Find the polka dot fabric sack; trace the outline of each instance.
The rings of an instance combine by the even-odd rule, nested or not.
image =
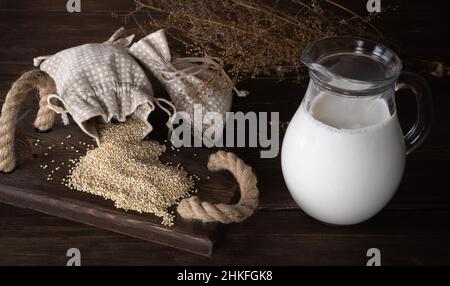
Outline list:
[[[121,36],[126,32],[121,27],[107,42],[96,44],[87,44],[62,51],[52,56],[40,57],[35,59],[35,65],[50,75],[56,83],[57,94],[53,94],[48,97],[48,104],[49,108],[62,115],[65,125],[69,122],[66,114],[70,114],[74,121],[88,134],[96,139],[98,144],[97,122],[109,122],[114,119],[121,122],[125,121],[128,116],[132,116],[146,123],[147,129],[143,137],[151,131],[152,127],[147,120],[149,115],[155,108],[152,87],[144,71],[136,61],[128,52],[128,47],[133,40],[134,35],[126,38]]]
[[[199,136],[214,123],[216,127],[218,122],[222,123],[222,127],[219,134],[215,130],[216,139],[220,139],[223,131],[223,124],[226,113],[231,110],[233,89],[240,96],[245,96],[248,94],[244,91],[237,91],[232,82],[217,62],[207,58],[201,58],[193,57],[172,59],[167,40],[163,29],[147,36],[131,46],[130,53],[137,59],[159,79],[165,87],[177,111],[182,111],[186,112],[188,116],[183,118],[193,126],[194,135]],[[198,114],[205,116],[207,112],[213,118],[204,118],[203,122],[211,122],[211,124],[202,124],[202,118],[193,115]]]

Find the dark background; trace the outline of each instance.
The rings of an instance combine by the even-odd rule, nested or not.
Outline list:
[[[259,149],[237,149],[233,150],[254,168],[259,178],[261,204],[257,213],[245,223],[230,226],[223,240],[218,246],[212,258],[207,258],[35,212],[0,204],[0,265],[66,265],[66,250],[73,247],[81,250],[83,265],[338,265],[366,265],[366,251],[373,246],[381,250],[383,265],[431,265],[450,264],[450,227],[450,183],[449,177],[450,149],[450,80],[424,75],[432,88],[436,111],[432,133],[421,148],[408,157],[406,173],[397,194],[388,206],[374,218],[358,226],[340,227],[324,225],[310,218],[299,209],[291,198],[283,181],[279,159],[259,159]],[[111,17],[111,11],[126,12],[134,6],[132,0],[97,1],[93,0],[82,0],[82,14],[70,14],[65,11],[66,0],[0,0],[0,105],[14,80],[23,72],[32,68],[32,59],[37,56],[51,54],[79,44],[104,40],[122,24],[121,20]],[[421,59],[450,63],[449,18],[450,4],[446,1],[382,1],[382,6],[393,4],[399,8],[382,16],[377,25],[387,38],[396,44],[398,52],[406,62]],[[304,84],[257,80],[242,83],[253,94],[247,98],[235,100],[233,111],[279,111],[281,121],[288,121],[300,103],[305,89]],[[412,95],[405,93],[398,96],[398,107],[402,124],[406,129],[414,119],[415,107]],[[346,1],[337,2],[358,11],[365,11],[365,1]],[[406,65],[408,70],[419,71],[418,66]]]

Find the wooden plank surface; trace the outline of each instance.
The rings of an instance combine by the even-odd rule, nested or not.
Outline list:
[[[146,240],[155,242],[204,255],[212,255],[214,245],[223,233],[224,227],[219,224],[205,224],[188,221],[177,216],[174,227],[166,227],[161,225],[161,219],[149,214],[141,214],[131,211],[116,210],[112,201],[107,201],[98,197],[72,190],[62,185],[63,179],[68,175],[70,160],[76,159],[87,152],[85,144],[94,144],[93,140],[86,135],[73,123],[67,127],[58,122],[49,133],[42,134],[35,131],[32,123],[37,111],[37,103],[30,94],[29,102],[22,112],[23,118],[17,127],[16,146],[17,167],[11,174],[0,174],[0,201],[20,207],[28,208],[49,214]],[[167,151],[161,156],[161,160],[176,165],[180,164],[189,174],[198,176],[200,180],[194,180],[201,199],[215,203],[217,202],[232,203],[236,197],[238,190],[237,184],[231,175],[224,172],[212,173],[206,168],[208,157],[213,151],[204,149],[182,148],[173,151],[167,144]],[[156,136],[163,134],[151,134],[152,138]],[[52,181],[47,180],[48,176],[52,176]],[[162,143],[164,138],[156,138]],[[40,168],[44,165],[49,167],[46,169]],[[32,101],[35,107],[30,107]]]
[[[432,89],[436,107],[436,117],[432,132],[425,144],[409,157],[405,176],[397,194],[384,211],[368,222],[348,228],[337,228],[324,225],[306,216],[296,205],[288,193],[281,174],[279,158],[267,160],[260,159],[258,149],[232,149],[253,166],[259,178],[261,205],[256,215],[241,225],[231,225],[212,258],[206,258],[91,227],[31,211],[0,204],[0,265],[64,265],[67,259],[64,254],[68,248],[77,247],[82,251],[82,261],[86,265],[286,265],[365,265],[367,259],[365,255],[368,248],[377,247],[382,251],[383,265],[424,265],[449,264],[450,254],[447,247],[450,236],[448,225],[450,213],[450,181],[448,177],[448,166],[450,162],[450,80],[426,77]],[[128,11],[133,8],[132,1],[126,0],[101,1],[83,0],[84,11],[79,15],[70,15],[64,12],[65,0],[0,0],[0,101],[13,81],[21,72],[31,68],[32,57],[52,53],[66,47],[90,41],[103,41],[116,28],[123,24],[120,19],[111,18],[110,11]],[[388,39],[394,41],[403,58],[409,57],[450,62],[450,45],[447,20],[450,7],[447,1],[402,1],[388,1],[399,5],[398,9],[381,17],[377,23]],[[249,98],[237,99],[232,109],[246,111],[279,111],[281,121],[288,121],[301,101],[305,90],[305,84],[281,83],[270,81],[248,81],[240,85],[253,91]],[[407,128],[414,119],[414,101],[406,95],[397,98],[402,125]],[[360,10],[362,4],[346,0],[338,2]]]
[[[378,247],[382,252],[383,265],[447,265],[450,253],[447,245],[450,238],[448,227],[442,222],[449,219],[449,211],[385,211],[372,220],[357,227],[336,227],[322,224],[308,217],[299,210],[277,211],[261,211],[243,224],[230,226],[225,237],[211,258],[203,257],[101,230],[34,212],[15,208],[5,205],[0,210],[0,224],[2,231],[0,238],[2,258],[1,265],[64,265],[67,260],[65,253],[70,246],[80,248],[83,265],[248,265],[365,265],[367,248]]]

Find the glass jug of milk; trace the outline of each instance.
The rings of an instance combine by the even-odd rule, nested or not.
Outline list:
[[[375,42],[351,37],[336,37],[317,40],[307,46],[302,57],[302,61],[310,70],[310,83],[303,101],[290,122],[282,145],[282,170],[288,189],[299,206],[309,215],[323,222],[341,225],[355,224],[366,220],[378,213],[390,200],[398,188],[404,171],[405,157],[422,143],[430,131],[432,116],[432,102],[431,95],[425,81],[418,75],[401,72],[402,65],[397,55],[389,49]],[[411,89],[416,96],[418,105],[418,120],[410,131],[403,135],[396,112],[395,91],[404,88]]]

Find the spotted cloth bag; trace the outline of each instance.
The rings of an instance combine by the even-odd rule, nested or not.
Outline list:
[[[169,47],[164,30],[159,30],[138,41],[131,46],[130,52],[142,65],[153,73],[165,87],[172,101],[176,110],[185,112],[188,116],[184,118],[193,126],[194,135],[202,136],[202,132],[209,128],[212,124],[204,124],[203,118],[217,125],[217,121],[221,120],[222,126],[219,136],[214,139],[221,139],[226,112],[231,111],[233,89],[239,96],[247,96],[247,91],[238,91],[230,79],[218,63],[210,59],[193,57],[181,58],[172,59]],[[213,113],[220,116],[208,119],[206,115],[212,115]],[[196,111],[196,107],[201,107],[201,110]],[[201,117],[193,115],[199,113]],[[203,137],[204,140],[209,138]]]
[[[87,44],[62,51],[52,56],[39,57],[35,59],[35,66],[40,66],[40,69],[48,73],[56,82],[57,93],[48,97],[49,108],[62,115],[64,123],[68,124],[68,113],[81,128],[85,132],[99,142],[96,126],[98,122],[109,122],[114,119],[123,123],[128,116],[132,116],[144,122],[147,127],[143,138],[153,129],[148,120],[148,116],[155,108],[155,101],[151,84],[143,70],[133,57],[127,51],[135,36],[123,37],[125,31],[122,27],[106,42],[97,44]]]

